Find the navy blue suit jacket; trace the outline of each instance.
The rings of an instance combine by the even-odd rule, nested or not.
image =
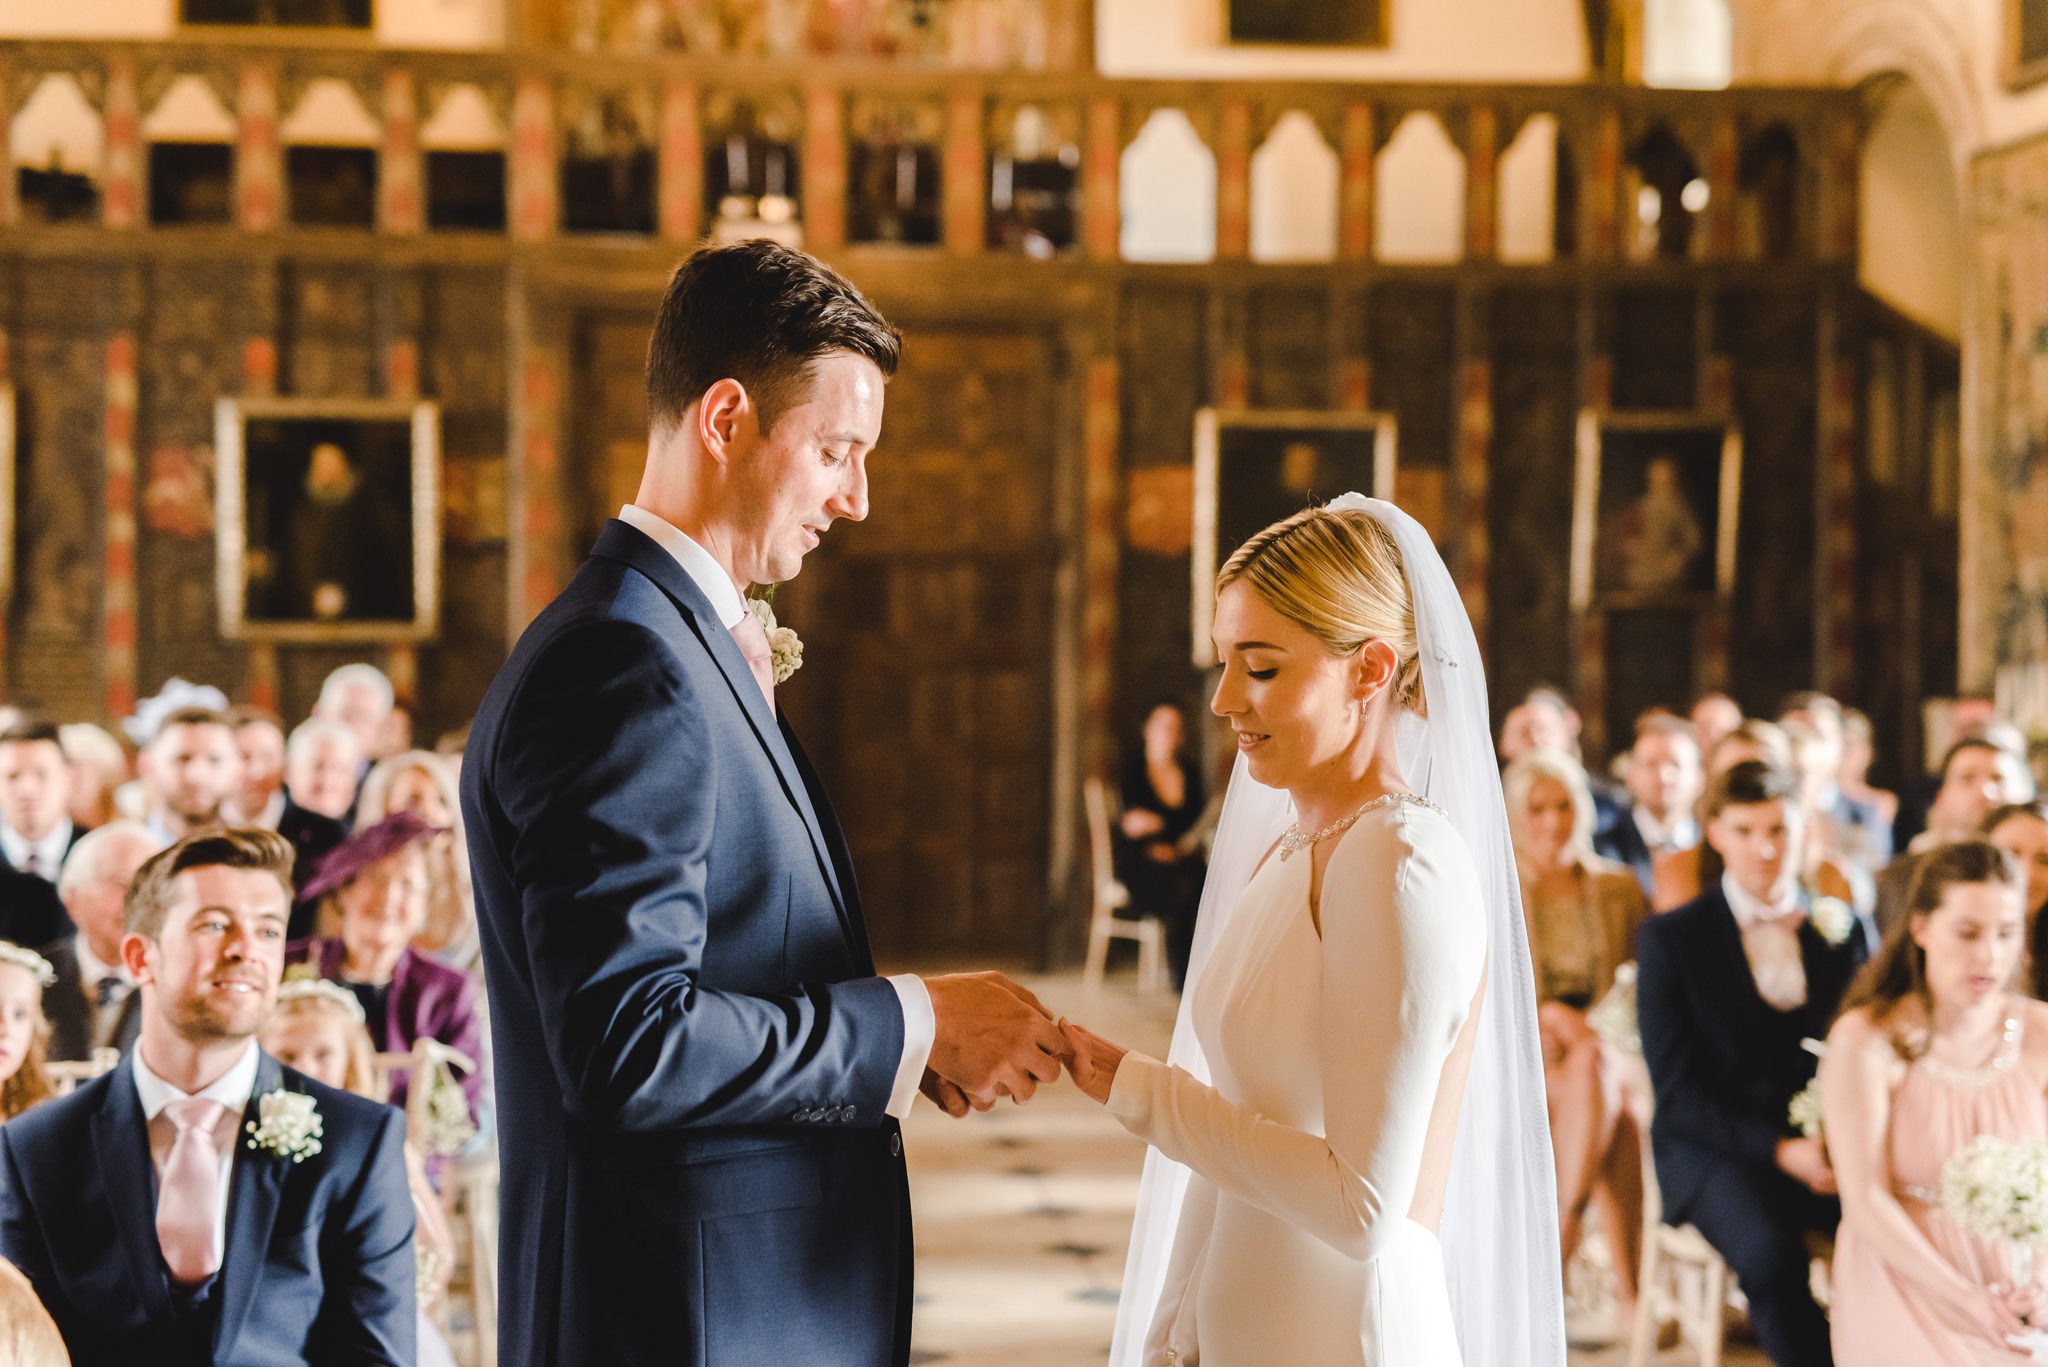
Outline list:
[[[894,987],[874,974],[840,829],[792,733],[772,715],[739,649],[682,566],[645,534],[614,520],[572,582],[526,631],[484,698],[464,757],[462,796],[491,1005],[502,1166],[501,1285],[500,1356],[505,1365],[886,1363],[907,1359],[911,1255],[907,1187],[898,1126],[885,1114],[904,1046],[903,1012]]]
[[[321,1152],[297,1163],[266,1150],[237,1149],[232,1166],[223,1264],[196,1302],[171,1284],[155,1232],[156,1193],[147,1126],[134,1080],[131,1054],[114,1069],[0,1127],[0,1253],[25,1272],[62,1333],[75,1367],[232,1363],[237,1367],[412,1367],[417,1330],[414,1216],[403,1153],[404,1116],[392,1108],[321,1085],[263,1055],[245,1121],[257,1118],[258,1098],[280,1086],[314,1096],[323,1125]]]
[[[1825,1038],[1842,996],[1868,953],[1864,935],[1852,932],[1841,945],[1830,945],[1808,921],[1799,930],[1807,987],[1806,1005],[1790,1012],[1778,1012],[1759,996],[1741,943],[1741,933],[1724,892],[1717,886],[1691,903],[1647,919],[1637,934],[1638,1014],[1644,1056],[1654,1091],[1652,1147],[1667,1220],[1681,1224],[1722,1163],[1743,1163],[1774,1168],[1777,1142],[1797,1134],[1787,1118],[1791,1099],[1813,1078],[1818,1062],[1800,1041]]]

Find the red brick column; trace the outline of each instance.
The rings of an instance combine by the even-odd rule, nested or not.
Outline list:
[[[509,172],[512,194],[512,237],[522,241],[538,241],[553,236],[558,226],[559,192],[551,89],[543,77],[529,76],[519,79],[514,94],[512,142]]]
[[[953,91],[948,97],[942,185],[943,207],[942,235],[946,252],[953,255],[978,255],[985,250],[987,234],[987,159],[985,105],[981,91],[969,89]]]
[[[1491,544],[1489,512],[1491,446],[1494,426],[1491,359],[1483,352],[1467,355],[1460,363],[1456,469],[1460,529],[1457,579],[1476,638],[1484,651],[1488,643],[1489,579]]]
[[[1593,132],[1590,161],[1581,184],[1582,229],[1579,254],[1588,259],[1609,259],[1622,253],[1619,192],[1622,157],[1622,131],[1619,111],[1609,105],[1597,114]]]
[[[1718,260],[1731,260],[1739,254],[1737,205],[1739,197],[1739,132],[1735,115],[1730,112],[1716,115],[1711,128],[1707,173],[1709,200],[1706,218],[1710,257]]]
[[[1091,259],[1114,260],[1120,257],[1121,210],[1120,206],[1121,108],[1114,98],[1099,98],[1087,106],[1084,141],[1082,190],[1083,198],[1082,250]]]
[[[103,627],[104,694],[106,714],[117,719],[133,713],[137,699],[136,482],[137,357],[135,333],[125,330],[110,335],[105,352],[104,464]]]
[[[1083,505],[1084,511],[1081,691],[1082,772],[1099,776],[1113,773],[1115,743],[1113,728],[1118,630],[1119,572],[1122,485],[1120,477],[1120,367],[1115,355],[1093,357],[1087,364],[1084,423]]]
[[[843,91],[833,87],[819,85],[807,88],[804,98],[805,124],[801,173],[803,186],[802,207],[806,246],[827,251],[843,244],[846,237],[849,166]]]
[[[522,346],[517,373],[517,491],[512,551],[513,570],[511,635],[515,637],[560,590],[565,581],[564,534],[561,518],[563,474],[561,450],[566,357],[559,345],[530,340]]]
[[[659,232],[664,239],[677,243],[694,243],[703,233],[703,149],[698,90],[693,83],[674,81],[663,86],[658,153]]]
[[[1466,147],[1467,167],[1466,194],[1466,256],[1475,260],[1492,260],[1498,253],[1498,213],[1500,120],[1496,107],[1481,104],[1467,111]]]
[[[1341,140],[1339,258],[1345,261],[1367,261],[1373,256],[1375,165],[1378,144],[1374,108],[1363,102],[1351,102],[1343,108]]]
[[[425,228],[425,193],[424,160],[420,146],[416,88],[412,73],[401,68],[386,71],[383,86],[383,139],[378,180],[379,211],[378,220],[381,232],[414,236]]]
[[[107,70],[102,216],[105,227],[124,229],[137,227],[143,219],[142,176],[143,154],[141,144],[138,79],[134,59],[123,56],[110,60]],[[13,195],[13,176],[9,176],[8,195]]]
[[[1216,255],[1219,260],[1243,260],[1248,258],[1251,217],[1252,106],[1242,99],[1227,100],[1220,110],[1215,158],[1217,178],[1216,233]]]
[[[237,88],[237,145],[235,159],[235,201],[237,226],[252,232],[276,228],[282,222],[285,194],[282,150],[280,141],[279,78],[275,68],[259,63],[245,63],[240,69]]]

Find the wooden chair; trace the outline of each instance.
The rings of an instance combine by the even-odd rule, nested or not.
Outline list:
[[[1129,890],[1115,877],[1108,791],[1102,779],[1089,776],[1083,783],[1092,872],[1092,904],[1089,942],[1084,972],[1084,990],[1095,991],[1101,987],[1110,941],[1120,939],[1137,942],[1139,953],[1137,984],[1142,992],[1156,992],[1166,985],[1163,927],[1157,917],[1127,918],[1116,914],[1130,904]]]
[[[1644,1225],[1636,1311],[1630,1339],[1628,1367],[1649,1367],[1658,1352],[1660,1326],[1675,1321],[1681,1340],[1694,1345],[1700,1367],[1719,1367],[1722,1357],[1726,1308],[1739,1294],[1734,1278],[1722,1257],[1692,1225],[1670,1226],[1663,1223],[1661,1196],[1650,1145],[1648,1116],[1639,1127],[1643,1169]]]
[[[44,1068],[56,1096],[68,1095],[81,1083],[110,1071],[119,1062],[120,1052],[110,1047],[95,1049],[90,1059],[83,1061],[55,1061],[45,1063]]]

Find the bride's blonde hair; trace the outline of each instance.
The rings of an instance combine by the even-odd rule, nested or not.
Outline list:
[[[1390,694],[1401,707],[1426,715],[1411,592],[1399,548],[1387,528],[1367,511],[1310,508],[1270,526],[1243,542],[1217,575],[1217,593],[1240,580],[1285,618],[1313,635],[1333,658],[1349,657],[1370,641],[1383,641],[1395,651],[1397,663]]]

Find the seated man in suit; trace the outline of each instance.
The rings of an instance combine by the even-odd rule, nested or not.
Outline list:
[[[84,1061],[99,1047],[112,1047],[125,1054],[133,1045],[140,1028],[140,998],[134,993],[135,979],[122,961],[123,901],[141,866],[165,846],[160,837],[139,822],[117,819],[85,835],[67,859],[57,889],[78,932],[46,944],[41,950],[57,977],[44,994],[44,1009],[51,1028],[48,1058],[58,1061]]]
[[[284,1070],[254,1039],[274,1006],[283,965],[292,849],[272,832],[244,829],[192,835],[147,861],[127,895],[122,960],[141,986],[142,1028],[136,1048],[112,1071],[0,1128],[0,1254],[25,1272],[60,1328],[75,1367],[128,1367],[132,1364],[413,1364],[416,1335],[414,1225],[399,1112]]]
[[[46,720],[26,719],[0,732],[0,854],[8,866],[54,884],[65,857],[85,832],[70,817],[73,775],[62,748],[58,726]]]
[[[1776,1367],[1824,1367],[1832,1362],[1828,1323],[1809,1291],[1807,1233],[1831,1230],[1839,1218],[1833,1174],[1819,1141],[1798,1136],[1787,1116],[1791,1100],[1813,1077],[1817,1061],[1801,1042],[1824,1037],[1843,993],[1867,955],[1867,941],[1846,907],[1812,900],[1800,884],[1801,812],[1792,773],[1764,761],[1746,760],[1717,776],[1706,798],[1707,838],[1727,866],[1720,884],[1683,907],[1649,918],[1638,933],[1638,1012],[1644,1056],[1654,1090],[1653,1152],[1667,1223],[1694,1225],[1728,1262],[1747,1294],[1758,1335]]]
[[[1838,783],[1846,740],[1846,715],[1840,703],[1828,694],[1809,691],[1794,694],[1781,706],[1780,724],[1797,722],[1812,729],[1819,741],[1819,762],[1829,776],[1817,798],[1816,807],[1830,822],[1834,850],[1868,873],[1873,875],[1891,860],[1893,852],[1892,824],[1874,804],[1850,795]]]
[[[1955,742],[1944,755],[1925,830],[1878,875],[1875,914],[1880,934],[1887,933],[1901,915],[1911,886],[1924,854],[1947,843],[1978,838],[1988,815],[1999,807],[2032,800],[2036,792],[2033,778],[2020,754],[1990,738],[1966,737]]]
[[[1675,717],[1652,715],[1640,723],[1629,762],[1627,780],[1629,803],[1619,818],[1595,833],[1595,850],[1600,856],[1631,867],[1652,905],[1671,906],[1657,899],[1656,871],[1660,860],[1694,848],[1701,838],[1693,808],[1701,793],[1702,756],[1689,724]]]

